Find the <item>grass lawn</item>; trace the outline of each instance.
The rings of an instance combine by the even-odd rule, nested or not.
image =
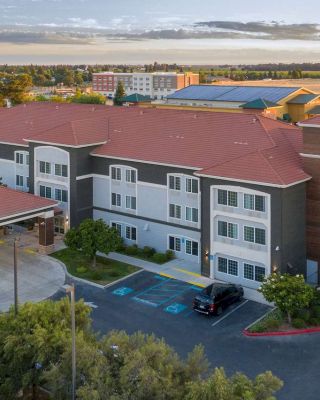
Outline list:
[[[67,248],[51,254],[51,256],[59,260],[65,264],[68,271],[71,275],[97,283],[104,285],[112,282],[140,270],[137,267],[124,263],[103,257],[97,256],[97,263],[95,268],[92,268],[91,261],[88,256],[79,251]]]

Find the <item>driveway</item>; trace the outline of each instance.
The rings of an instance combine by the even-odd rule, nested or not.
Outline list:
[[[199,342],[204,345],[206,354],[212,366],[223,366],[228,374],[241,371],[252,377],[269,369],[284,381],[285,385],[276,398],[280,400],[318,400],[320,373],[319,367],[320,341],[319,334],[284,337],[249,338],[242,335],[242,329],[268,311],[268,306],[251,301],[244,301],[229,308],[219,317],[208,317],[192,311],[192,300],[199,288],[184,282],[168,279],[153,273],[144,271],[105,289],[99,289],[86,284],[76,282],[76,299],[83,298],[92,308],[93,328],[103,334],[113,329],[124,330],[130,333],[140,331],[162,337],[184,358]],[[61,297],[62,293],[58,293],[55,298]]]
[[[45,299],[51,296],[64,284],[65,278],[65,274],[61,265],[53,259],[46,256],[40,255],[33,249],[25,246],[21,241],[17,248],[18,272],[18,301],[21,303],[28,301],[37,302]],[[13,237],[5,240],[1,238],[0,243],[0,312],[7,311],[14,302],[13,260]]]

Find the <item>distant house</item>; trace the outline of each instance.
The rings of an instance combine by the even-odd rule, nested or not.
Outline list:
[[[126,105],[131,106],[140,105],[151,102],[151,100],[150,96],[145,96],[138,93],[134,93],[134,94],[129,95],[122,98],[121,100],[125,106]]]
[[[252,86],[209,85],[192,85],[169,95],[161,106],[168,108],[182,108],[187,109],[191,107],[193,108],[213,111],[258,113],[275,119],[279,119],[291,122],[297,122],[308,118],[315,115],[319,112],[318,106],[320,106],[320,94],[316,94],[309,90],[302,87],[284,87]]]

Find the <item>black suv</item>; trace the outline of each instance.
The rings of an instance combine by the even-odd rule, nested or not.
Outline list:
[[[216,315],[220,315],[223,309],[227,307],[231,304],[242,299],[243,295],[243,288],[238,285],[230,284],[214,283],[204,289],[194,298],[193,305],[193,309],[198,312],[209,315],[215,314]]]

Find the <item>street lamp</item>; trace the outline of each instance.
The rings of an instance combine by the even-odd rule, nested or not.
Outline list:
[[[18,282],[17,263],[17,240],[18,240],[15,236],[13,244],[14,250],[13,258],[14,264],[14,311],[16,317],[18,313]]]
[[[75,400],[76,396],[75,397],[76,391],[76,345],[75,324],[75,289],[74,284],[70,285],[67,284],[62,286],[66,293],[70,293],[71,301],[71,314],[72,336],[72,400]]]

